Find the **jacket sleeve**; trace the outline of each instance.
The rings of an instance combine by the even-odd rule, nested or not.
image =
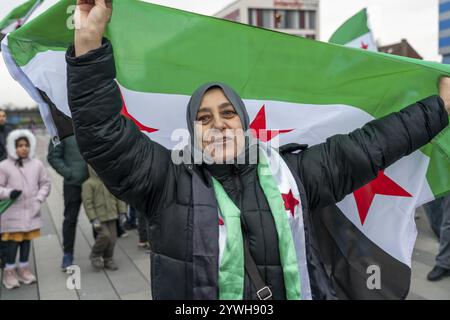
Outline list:
[[[407,107],[402,110],[371,122],[347,135],[337,135],[330,138],[324,143],[314,146],[298,155],[298,161],[299,173],[305,188],[310,207],[312,210],[339,202],[347,195],[365,185],[378,176],[379,171],[386,168],[401,158],[413,152],[428,143],[441,131],[448,125],[448,116],[441,98],[437,96],[432,96]]]
[[[48,173],[43,164],[40,162],[39,177],[39,179],[38,184],[39,188],[36,199],[40,202],[44,202],[50,194],[51,186],[50,180],[48,176]]]
[[[127,212],[127,204],[124,202],[118,199],[116,199],[117,205],[117,209],[119,214],[126,214]]]
[[[146,135],[142,133],[134,123],[121,115],[122,105],[121,93],[115,79],[116,75],[115,64],[112,45],[105,39],[103,45],[99,48],[79,57],[75,57],[73,45],[66,54],[68,81],[68,101],[72,116],[77,143],[83,157],[94,169],[113,195],[143,212],[152,213],[154,208],[161,203],[160,199],[162,195],[168,170],[171,163],[170,151],[149,139]]]
[[[70,167],[68,167],[64,161],[64,141],[57,145],[55,147],[51,141],[50,141],[48,149],[48,152],[47,159],[49,163],[56,172],[66,179],[70,179],[72,174],[72,171]]]
[[[8,178],[7,174],[4,169],[3,166],[0,165],[0,200],[5,200],[10,199],[10,194],[13,189],[11,188],[6,187],[8,182]]]
[[[97,213],[96,215],[94,202],[95,196],[93,186],[87,180],[82,186],[82,200],[85,211],[86,214],[89,220],[90,221],[91,221],[97,218]]]

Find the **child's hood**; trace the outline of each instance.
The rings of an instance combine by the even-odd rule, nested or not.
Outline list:
[[[24,129],[17,129],[19,130],[14,130],[8,135],[7,140],[7,150],[9,157],[15,160],[18,160],[18,156],[16,152],[16,142],[19,138],[23,138],[23,137],[27,138],[28,141],[30,145],[29,159],[33,159],[35,157],[36,145],[36,139],[32,132],[30,130]]]

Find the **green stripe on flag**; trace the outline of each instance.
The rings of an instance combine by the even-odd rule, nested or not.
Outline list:
[[[8,208],[15,203],[16,199],[8,199],[6,200],[1,200],[0,203],[0,216],[4,213],[5,213]]]
[[[221,184],[213,176],[212,180],[216,197],[226,229],[227,238],[222,259],[220,266],[219,279],[219,300],[242,300],[244,289],[244,264],[243,239],[241,227],[240,210],[229,197]]]
[[[349,19],[340,27],[336,31],[331,37],[329,41],[331,43],[339,44],[344,45],[370,32],[370,30],[368,26],[368,22],[367,9],[363,9]]]
[[[0,29],[7,27],[12,23],[26,16],[29,12],[36,4],[40,0],[30,0],[12,10],[5,18],[0,21]]]
[[[30,22],[13,32],[8,37],[8,45],[15,60],[19,66],[24,66],[38,54],[49,50],[56,51],[66,51],[69,45],[73,43],[74,36],[73,23],[73,16],[76,0],[61,0],[49,9],[44,12]]]

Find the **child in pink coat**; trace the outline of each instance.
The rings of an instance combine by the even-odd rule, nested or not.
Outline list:
[[[36,278],[31,271],[28,264],[31,244],[31,240],[39,237],[42,224],[40,209],[42,204],[48,196],[50,191],[50,182],[45,167],[41,161],[34,158],[36,147],[36,137],[28,130],[14,130],[7,136],[7,146],[8,158],[0,163],[0,200],[15,199],[15,203],[1,215],[0,232],[2,241],[6,241],[6,264],[3,276],[3,284],[8,289],[19,287],[21,282],[28,284],[35,282]],[[20,249],[19,265],[16,269],[16,256]]]

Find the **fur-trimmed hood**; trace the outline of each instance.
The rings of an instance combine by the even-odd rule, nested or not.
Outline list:
[[[15,142],[20,138],[24,137],[28,139],[30,146],[30,151],[28,159],[33,159],[35,155],[36,145],[36,139],[32,132],[30,130],[24,129],[17,129],[19,130],[14,130],[8,135],[7,140],[7,148],[8,156],[14,160],[18,160],[18,157],[16,151],[16,147]]]

